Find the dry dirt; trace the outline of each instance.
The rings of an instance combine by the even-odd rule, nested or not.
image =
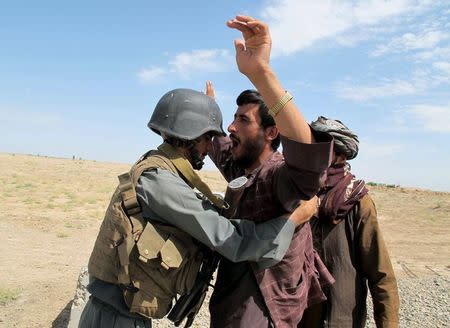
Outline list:
[[[126,171],[130,165],[80,160],[41,157],[29,155],[0,154],[0,264],[0,327],[65,327],[75,289],[80,267],[86,264],[107,204],[117,182],[117,175]],[[374,186],[370,191],[377,205],[380,224],[398,276],[450,275],[450,193],[446,193],[412,189],[380,187]],[[222,192],[226,184],[216,172],[203,172],[203,176],[213,189]]]

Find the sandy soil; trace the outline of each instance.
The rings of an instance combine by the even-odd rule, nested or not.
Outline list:
[[[86,264],[107,204],[117,182],[117,175],[126,171],[130,165],[79,160],[50,158],[27,155],[0,154],[0,239],[0,327],[65,327],[80,268]],[[371,193],[377,205],[380,224],[398,276],[450,275],[450,193],[400,188],[371,187]],[[225,183],[216,172],[204,172],[203,175],[213,190],[221,191],[225,190]]]

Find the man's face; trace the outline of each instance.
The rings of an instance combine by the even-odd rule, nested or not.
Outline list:
[[[232,146],[231,153],[235,162],[244,168],[250,167],[258,158],[262,152],[265,144],[264,134],[264,130],[261,126],[261,120],[258,111],[259,104],[246,104],[245,105],[239,106],[234,116],[234,121],[229,125],[228,130],[230,138],[233,144]]]
[[[193,165],[194,169],[200,170],[203,166],[203,162],[208,153],[212,150],[212,137],[209,133],[205,133],[197,139],[194,147],[189,155],[191,164]],[[202,163],[198,163],[194,163],[194,161],[200,159]],[[192,158],[192,157],[196,156],[197,158],[196,159]]]

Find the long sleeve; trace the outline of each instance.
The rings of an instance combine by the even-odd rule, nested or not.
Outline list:
[[[249,177],[250,180],[266,181],[271,181],[272,185],[264,187],[263,190],[268,190],[265,195],[270,195],[271,201],[281,205],[282,210],[289,212],[296,208],[300,199],[308,199],[312,197],[317,193],[320,183],[320,177],[330,163],[332,148],[332,138],[329,134],[312,131],[315,137],[316,142],[312,144],[304,144],[296,142],[281,136],[281,141],[283,148],[283,156],[278,152],[273,153],[260,168],[255,169]],[[231,154],[231,148],[232,144],[229,137],[216,137],[213,141],[213,150],[209,155],[213,162],[221,172],[228,182],[244,174],[244,170],[233,161]],[[250,204],[246,204],[247,208],[252,208]],[[254,182],[250,181],[248,186]],[[264,211],[266,215],[269,212]],[[241,211],[243,206],[240,206]]]
[[[320,186],[320,179],[323,173],[330,164],[332,156],[332,137],[326,133],[314,132],[312,129],[316,142],[311,144],[304,144],[293,141],[282,136],[281,139],[283,150],[284,163],[277,169],[276,185],[274,186],[278,199],[287,211],[293,210],[298,204],[298,199],[309,199],[317,193]]]
[[[175,226],[186,232],[199,241],[234,262],[245,261],[258,261],[274,264],[282,259],[289,246],[295,227],[292,222],[285,217],[277,218],[256,226],[252,221],[240,220],[229,220],[219,214],[210,202],[198,199],[194,191],[179,177],[166,170],[157,169],[144,172],[140,178],[136,190],[144,218],[170,224]]]
[[[326,133],[311,130],[315,138],[316,142],[311,144],[302,144],[281,136],[281,142],[286,165],[285,171],[288,175],[292,175],[291,181],[295,184],[300,184],[296,181],[302,181],[306,178],[309,179],[311,175],[317,182],[313,187],[314,191],[309,192],[312,196],[317,192],[318,184],[318,180],[316,176],[320,175],[330,164],[332,156],[332,137]],[[232,159],[231,154],[232,143],[229,137],[215,137],[213,141],[213,150],[209,155],[211,159],[224,176],[227,181],[229,181],[244,174],[244,170],[237,165]],[[298,176],[302,174],[305,176]]]
[[[388,253],[378,224],[375,206],[371,198],[367,195],[360,200],[361,231],[360,248],[361,269],[368,280],[368,284],[373,301],[374,309],[374,318],[378,328],[394,328],[398,327],[399,315],[399,299],[396,279],[394,273]]]

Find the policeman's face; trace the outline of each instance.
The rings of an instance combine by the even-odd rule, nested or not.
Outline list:
[[[203,161],[207,155],[212,149],[212,137],[210,134],[206,133],[207,134],[204,134],[198,138],[194,148],[197,152],[199,157]]]
[[[244,168],[250,167],[258,158],[262,152],[265,144],[264,132],[258,110],[259,104],[244,104],[246,105],[239,106],[234,116],[233,122],[229,125],[228,130],[230,138],[232,142],[232,146],[231,153],[235,162]]]

